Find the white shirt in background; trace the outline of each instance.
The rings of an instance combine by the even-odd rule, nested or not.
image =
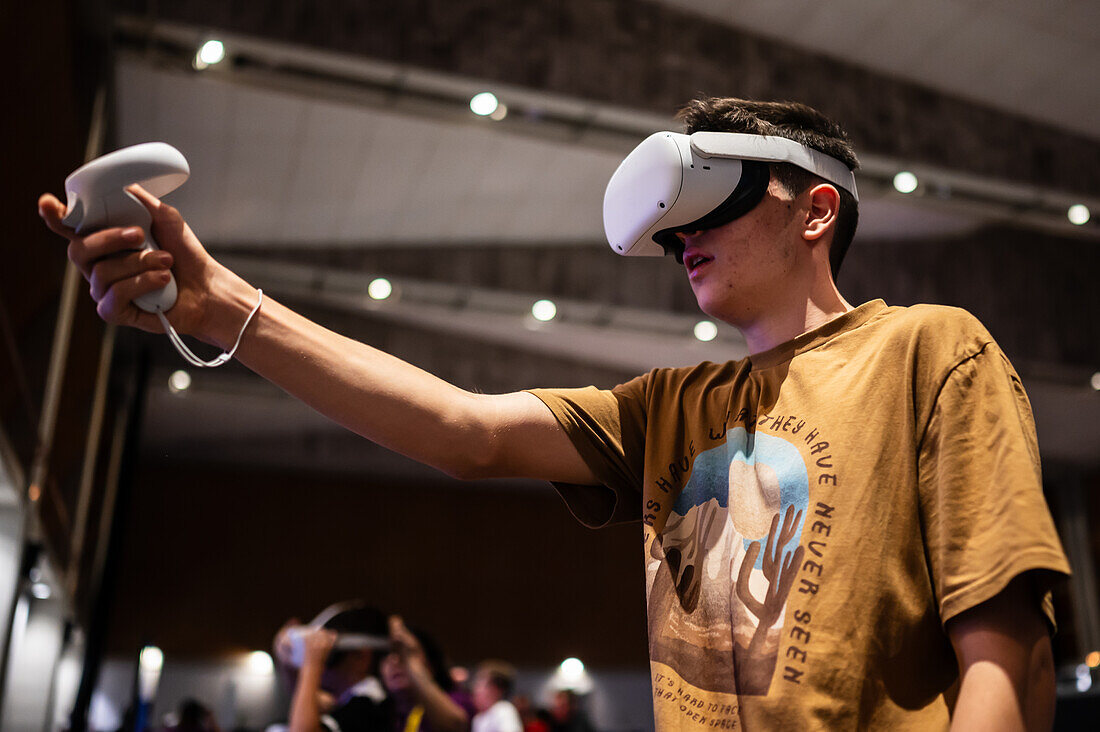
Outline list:
[[[472,721],[472,732],[522,732],[523,728],[519,714],[513,704],[506,700],[500,700],[488,709],[476,715]]]

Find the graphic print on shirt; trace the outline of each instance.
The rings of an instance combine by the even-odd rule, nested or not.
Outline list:
[[[690,478],[675,501],[661,534],[647,532],[647,586],[649,590],[650,660],[674,668],[685,681],[701,690],[746,696],[767,695],[776,666],[785,607],[803,556],[800,539],[809,499],[808,472],[797,447],[778,436],[747,432],[742,426],[726,432],[726,442],[695,456]]]

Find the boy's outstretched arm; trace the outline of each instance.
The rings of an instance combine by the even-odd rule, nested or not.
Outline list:
[[[470,393],[381,351],[328,330],[266,296],[262,306],[247,328],[235,356],[247,367],[330,418],[370,440],[457,477],[527,477],[583,484],[598,482],[544,403],[527,392],[493,395]],[[61,223],[66,207],[50,193],[39,198],[39,213],[51,229],[69,240],[68,256],[88,281],[100,316],[108,322],[161,333],[158,318],[137,308],[132,300],[167,283],[170,267],[180,288],[176,304],[166,315],[176,330],[227,350],[232,346],[258,296],[255,288],[211,258],[177,211],[135,186],[130,189],[152,213],[152,231],[162,251],[133,251],[142,241],[141,232],[115,228],[81,236]]]

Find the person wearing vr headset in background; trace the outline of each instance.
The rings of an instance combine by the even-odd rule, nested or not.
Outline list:
[[[373,348],[330,332],[268,298],[242,335],[237,360],[315,408],[371,440],[462,478],[509,476],[552,480],[578,519],[591,526],[642,520],[654,709],[658,729],[800,729],[874,727],[997,729],[1049,728],[1054,704],[1049,585],[1070,571],[1043,498],[1033,421],[1020,381],[992,338],[971,315],[939,306],[889,307],[877,300],[854,307],[842,298],[833,280],[856,225],[855,154],[841,129],[805,105],[703,98],[681,113],[689,134],[662,133],[642,143],[624,162],[608,187],[604,210],[610,245],[620,254],[671,253],[682,263],[702,311],[742,330],[751,356],[740,361],[654,371],[613,389],[549,389],[494,395],[469,393]],[[89,280],[101,315],[108,321],[161,333],[159,320],[131,305],[134,298],[164,285],[172,267],[180,295],[168,318],[177,330],[223,348],[232,345],[258,298],[255,289],[211,258],[175,210],[136,190],[149,209],[161,251],[117,255],[141,240],[140,234],[114,228],[82,237],[60,224],[66,208],[52,195],[40,199],[40,212],[52,229],[71,240],[69,256]]]
[[[389,647],[387,617],[378,610],[359,602],[345,602],[329,606],[306,626],[294,619],[290,620],[277,632],[273,642],[273,657],[284,685],[291,693],[289,732],[350,732],[354,730],[388,730],[391,713],[389,699],[378,677],[380,662]],[[337,645],[341,637],[368,640],[364,642]]]
[[[397,615],[388,618],[379,611],[356,601],[331,605],[306,626],[290,619],[277,633],[272,645],[280,674],[292,694],[288,732],[467,732],[475,709],[467,694],[454,688],[443,653],[438,644],[423,631],[411,631]]]

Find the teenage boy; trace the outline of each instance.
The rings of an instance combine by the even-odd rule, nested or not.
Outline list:
[[[1049,585],[1069,570],[1044,501],[1031,411],[1019,379],[985,328],[964,311],[942,307],[895,308],[876,300],[854,308],[839,294],[833,278],[856,227],[855,192],[790,163],[772,162],[756,199],[723,217],[664,234],[664,245],[683,263],[702,311],[742,330],[751,355],[741,361],[653,371],[614,389],[539,390],[498,395],[468,393],[382,352],[324,329],[268,298],[244,332],[236,357],[246,366],[366,438],[459,477],[512,476],[553,480],[574,513],[588,525],[643,520],[655,717],[660,729],[794,729],[893,726],[921,729],[1040,729],[1050,726],[1054,702]],[[141,241],[141,231],[112,229],[81,237],[59,223],[66,209],[53,195],[40,198],[40,213],[53,230],[70,239],[69,255],[87,278],[103,319],[160,333],[159,320],[133,306],[134,297],[165,285],[171,267],[181,292],[168,316],[176,330],[228,349],[257,301],[257,290],[212,259],[175,210],[136,190],[153,215],[152,230],[164,251],[121,253]],[[688,130],[785,137],[854,170],[856,159],[841,129],[805,105],[709,99],[693,102],[681,115]]]

